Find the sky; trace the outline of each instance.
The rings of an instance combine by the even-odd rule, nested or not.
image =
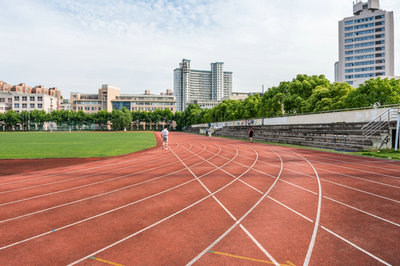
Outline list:
[[[279,85],[279,82],[292,80],[297,74],[324,75],[330,80],[334,80],[334,64],[338,59],[338,21],[352,15],[352,0],[279,0],[75,0],[0,0],[0,80],[10,84],[25,83],[30,86],[59,87],[64,98],[69,98],[70,92],[95,93],[102,84],[109,84],[121,88],[121,94],[139,94],[148,89],[157,94],[168,89],[173,89],[173,71],[184,58],[191,60],[191,69],[210,70],[211,62],[224,62],[224,71],[233,71],[233,91],[242,92],[260,91],[263,84],[267,88]],[[380,0],[381,9],[395,12],[395,75],[400,75],[400,19],[400,1]]]

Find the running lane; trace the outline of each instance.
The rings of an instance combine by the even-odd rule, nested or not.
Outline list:
[[[0,265],[107,265],[182,265],[187,264],[210,265],[253,265],[257,263],[292,265],[396,265],[400,260],[400,192],[400,163],[392,161],[379,160],[254,143],[173,132],[170,136],[170,148],[162,151],[160,147],[129,155],[24,173],[11,174],[0,180]]]

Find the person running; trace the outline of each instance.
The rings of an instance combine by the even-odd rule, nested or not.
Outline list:
[[[253,127],[251,127],[248,133],[249,135],[249,141],[252,142],[253,142],[253,138],[254,132]]]
[[[163,149],[165,148],[167,151],[168,147],[168,135],[169,133],[167,129],[167,126],[165,126],[163,130],[161,132],[161,136],[163,141],[162,148]]]

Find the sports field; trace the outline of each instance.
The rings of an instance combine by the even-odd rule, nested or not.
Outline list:
[[[18,174],[24,160],[5,160],[9,169],[17,171],[0,177],[0,265],[236,265],[254,265],[260,263],[271,265],[400,265],[400,162],[279,146],[171,132],[168,150],[162,150],[159,146],[136,153],[93,161],[82,160],[79,164],[62,166]],[[156,132],[155,136],[160,144],[160,136]],[[39,164],[48,160],[35,160]]]
[[[12,133],[0,133],[0,159],[22,159],[45,158],[73,158],[96,157],[106,157],[120,155],[138,151],[152,147],[156,145],[156,141],[152,132],[55,132],[51,133],[47,132],[14,132]]]

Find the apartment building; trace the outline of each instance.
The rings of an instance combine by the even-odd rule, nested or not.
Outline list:
[[[223,71],[223,62],[211,63],[211,71],[203,70],[195,70],[190,68],[190,60],[184,59],[174,71],[174,91],[176,98],[176,107],[177,111],[184,111],[189,104],[196,102],[204,103],[204,107],[211,106],[215,106],[216,101],[218,103],[225,99],[228,99],[232,89],[232,72],[227,72]],[[205,103],[210,100],[209,104]]]
[[[39,110],[43,110],[46,112],[51,112],[58,109],[58,98],[50,95],[44,94],[40,94],[22,93],[12,92],[0,91],[0,112],[3,113],[9,110],[13,110],[17,112],[26,111]]]
[[[353,4],[353,16],[345,18],[339,22],[339,61],[335,63],[335,81],[344,82],[356,87],[369,79],[379,77],[393,77],[394,73],[394,33],[393,12],[380,9],[380,5],[379,0],[368,0],[367,2],[357,1]]]
[[[165,91],[167,92],[163,92],[159,95],[151,94],[150,90],[145,90],[145,94],[125,94],[118,96],[113,100],[111,101],[113,109],[120,110],[124,107],[131,111],[154,111],[158,109],[169,109],[173,112],[177,111],[176,110],[176,102],[175,97],[172,92],[173,91],[169,89]]]
[[[60,110],[60,106],[61,92],[56,88],[45,88],[41,85],[33,87],[27,86],[24,82],[17,85],[12,85],[8,84],[3,81],[0,81],[0,112],[4,113],[9,110],[13,110],[17,112],[26,111],[39,110],[43,110],[47,112],[51,112],[55,110]]]

